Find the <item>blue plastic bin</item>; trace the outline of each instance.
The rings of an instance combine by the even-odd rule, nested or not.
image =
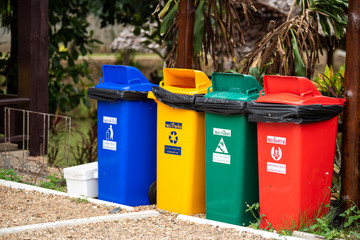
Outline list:
[[[150,185],[156,180],[156,120],[157,108],[156,104],[153,100],[147,99],[147,92],[151,90],[152,84],[147,80],[139,70],[133,67],[116,65],[103,65],[103,80],[94,88],[89,89],[89,97],[94,98],[98,100],[97,116],[98,126],[98,182],[99,186],[98,197],[99,199],[131,206],[145,205],[150,204],[148,193]]]

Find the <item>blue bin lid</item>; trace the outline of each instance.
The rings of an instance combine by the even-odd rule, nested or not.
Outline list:
[[[96,85],[96,88],[110,89],[126,91],[141,91],[146,92],[150,91],[152,87],[156,85],[150,83],[146,77],[135,67],[119,65],[103,65],[102,70],[103,68],[103,77],[100,81],[100,83]]]

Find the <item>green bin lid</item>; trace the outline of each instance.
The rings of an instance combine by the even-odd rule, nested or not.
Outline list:
[[[222,73],[216,72],[212,74],[212,87],[209,88],[208,93],[204,96],[207,98],[213,98],[233,100],[248,101],[257,99],[262,88],[258,82],[253,76],[241,74],[233,73]]]

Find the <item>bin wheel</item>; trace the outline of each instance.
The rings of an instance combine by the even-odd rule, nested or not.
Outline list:
[[[148,194],[149,199],[151,204],[156,204],[156,192],[157,190],[156,185],[156,181],[155,181],[150,185],[149,189]]]

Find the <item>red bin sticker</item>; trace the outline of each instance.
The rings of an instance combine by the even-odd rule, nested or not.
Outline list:
[[[267,136],[267,143],[278,144],[282,145],[286,145],[286,138],[282,137],[271,136]]]
[[[286,164],[282,164],[270,162],[267,162],[267,172],[270,172],[282,174],[286,174]]]

